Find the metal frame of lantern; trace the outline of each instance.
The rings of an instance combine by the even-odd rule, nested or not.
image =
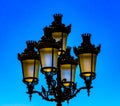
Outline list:
[[[51,33],[52,32],[48,32],[51,30],[46,30],[48,31],[44,31],[44,35],[45,34],[40,41],[36,44],[36,48],[38,49],[40,56],[41,68],[41,72],[44,73],[56,73],[57,69],[57,64],[58,58],[57,60],[58,54],[58,52],[60,47],[60,43],[55,41],[56,40],[52,38]]]
[[[74,86],[75,83],[74,82],[76,70],[76,67],[78,63],[77,64],[77,60],[74,59],[70,54],[70,52],[71,48],[69,47],[67,47],[65,54],[60,55],[59,59],[58,63],[59,62],[60,71],[61,73],[60,72],[61,78],[61,82],[63,86],[69,86],[67,87],[71,86]]]
[[[91,34],[89,33],[84,33],[86,34],[82,34],[83,43],[82,41],[81,46],[77,47],[79,48],[74,47],[74,52],[78,58],[80,70],[81,72],[80,77],[84,79],[85,81],[88,92],[88,96],[89,94],[91,85],[93,78],[94,80],[96,76],[95,69],[97,56],[100,51],[100,49],[101,45],[100,45],[96,47],[94,46],[96,45],[91,44],[90,37],[91,39]]]
[[[23,78],[23,82],[27,85],[28,89],[28,93],[30,94],[30,99],[31,101],[32,94],[33,88],[34,90],[34,85],[38,84],[38,74],[40,61],[38,60],[40,59],[39,55],[37,51],[35,51],[34,44],[35,46],[35,42],[33,41],[28,41],[26,42],[27,46],[27,47],[24,51],[24,52],[20,54],[18,52],[18,59],[20,60],[22,67]]]
[[[39,54],[34,50],[34,46],[35,42],[33,41],[28,41],[26,42],[27,46],[27,47],[22,54],[18,54],[18,58],[21,62],[22,66],[23,78],[23,82],[26,83],[35,83],[33,85],[37,84],[38,82],[38,76],[37,75],[39,74],[35,73],[36,67],[39,71],[39,67],[38,67],[40,63],[39,62]],[[32,71],[27,73],[25,69],[26,68],[30,68],[30,71]],[[29,77],[29,75],[28,76],[27,78],[27,74],[32,74],[30,75],[33,77]],[[33,63],[33,65],[30,64]],[[37,63],[39,64],[36,64]]]
[[[67,26],[67,27],[61,22],[62,20],[62,15],[60,14],[55,14],[54,16],[54,20],[50,26],[43,29],[44,31],[44,35],[38,43],[33,41],[28,41],[27,43],[27,47],[22,54],[18,54],[18,58],[21,62],[22,63],[23,77],[23,81],[26,85],[27,83],[28,93],[31,101],[32,94],[36,93],[40,95],[45,100],[53,102],[53,101],[57,102],[57,106],[62,106],[62,102],[67,101],[68,101],[77,95],[81,90],[86,89],[88,90],[88,96],[91,88],[92,88],[91,83],[92,81],[95,77],[95,69],[94,67],[94,71],[89,72],[90,75],[85,77],[84,75],[88,74],[88,72],[83,73],[81,66],[81,62],[80,60],[81,56],[79,55],[83,54],[88,53],[97,55],[100,51],[100,46],[99,46],[95,48],[94,45],[92,45],[90,41],[90,37],[91,35],[87,33],[82,35],[83,40],[82,44],[78,48],[74,47],[74,53],[76,54],[77,58],[78,59],[74,59],[70,54],[70,48],[64,49],[63,50],[63,33],[65,33],[67,34],[66,38],[67,37],[71,30],[71,25]],[[41,71],[45,76],[47,85],[47,88],[41,87],[41,91],[34,90],[34,86],[38,83],[38,75],[36,78],[35,74],[32,74],[32,76],[29,74],[25,76],[24,73],[25,71],[29,72],[30,70],[29,68],[25,69],[23,66],[24,62],[22,61],[26,60],[30,60],[29,59],[37,60],[40,61]],[[76,85],[75,81],[74,83],[75,71],[76,66],[78,63],[79,60],[79,64],[81,73],[80,75],[85,81],[86,86],[84,87],[77,88]],[[53,33],[61,33],[60,38],[62,39],[57,40],[58,38],[53,37]],[[38,63],[36,65],[35,61],[32,65],[33,65],[32,72],[38,72],[38,67],[36,71],[36,66]],[[96,61],[93,62],[93,58],[91,56],[91,64],[90,66],[92,71],[92,63],[96,64],[95,63]],[[33,80],[31,81],[26,80],[26,76],[29,76],[30,80],[31,78]],[[35,49],[35,47],[38,51],[36,53]],[[66,75],[65,77],[63,73],[67,73]],[[65,48],[66,46],[66,44],[64,44]],[[49,60],[46,59],[50,58],[49,59]],[[49,63],[46,62],[50,61],[49,62]],[[84,66],[84,61],[83,64]]]

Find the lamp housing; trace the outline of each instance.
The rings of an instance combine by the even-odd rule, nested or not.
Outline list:
[[[60,44],[55,41],[56,40],[52,38],[51,33],[50,34],[47,30],[47,32],[45,32],[45,34],[37,44],[36,47],[38,49],[40,56],[41,68],[41,72],[44,73],[56,73],[57,69],[58,56],[58,52],[60,47]]]
[[[76,67],[78,63],[77,62],[70,54],[70,52],[71,48],[69,46],[66,50],[65,54],[63,54],[59,57],[60,71],[61,78],[61,82],[63,86],[70,87],[74,85],[76,71]]]
[[[96,47],[94,46],[96,45],[91,44],[90,40],[91,34],[88,33],[82,34],[82,37],[83,41],[79,47],[78,48],[74,47],[74,52],[78,58],[80,70],[81,72],[80,76],[84,79],[87,78],[91,77],[90,78],[94,79],[96,75],[95,69],[96,65],[96,62],[97,56],[100,51],[100,49],[101,45],[100,45]]]
[[[27,44],[27,48],[25,49],[23,53],[19,54],[18,52],[18,58],[21,62],[23,75],[23,82],[27,84],[33,84],[34,85],[38,83],[38,75],[40,62],[39,57],[39,55],[37,51],[36,52],[34,48],[35,42],[33,41],[27,41],[26,44]]]

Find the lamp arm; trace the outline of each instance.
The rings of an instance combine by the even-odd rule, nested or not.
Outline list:
[[[76,96],[81,90],[86,89],[88,88],[86,87],[80,87],[80,88],[76,90],[74,94],[69,97],[69,100]],[[94,87],[89,87],[92,88]]]
[[[42,92],[37,91],[33,91],[32,93],[36,93],[44,99],[48,101],[51,101],[52,102],[57,100],[53,98],[48,98],[48,96],[44,96],[42,93]]]
[[[81,88],[77,89],[73,96],[73,97],[77,95],[81,90],[86,89],[88,88],[84,87],[79,87]]]

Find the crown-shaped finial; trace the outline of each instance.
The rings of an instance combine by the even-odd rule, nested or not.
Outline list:
[[[31,40],[27,40],[29,41],[26,41],[27,48],[25,48],[23,53],[19,54],[18,52],[18,58],[20,61],[28,59],[35,59],[39,60],[39,54],[38,54],[36,50],[35,52],[35,48],[34,50],[36,42]]]
[[[63,23],[62,22],[62,16],[64,15],[60,14],[55,14],[53,15],[54,19],[54,23],[55,22],[59,24]]]
[[[34,46],[35,42],[31,40],[27,41],[26,40],[27,48],[27,49],[32,50],[34,50]]]
[[[83,43],[90,43],[91,34],[89,33],[86,33],[82,34]]]
[[[44,27],[43,32],[44,30],[44,35],[47,36],[51,36],[52,32],[52,29],[49,27]]]

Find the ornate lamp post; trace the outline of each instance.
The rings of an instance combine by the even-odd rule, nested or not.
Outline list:
[[[27,47],[24,51],[24,52],[20,54],[18,52],[18,59],[20,60],[22,67],[23,77],[23,81],[27,86],[30,99],[31,101],[32,94],[36,93],[40,95],[45,100],[53,102],[53,101],[57,102],[57,106],[62,106],[62,102],[67,101],[68,101],[77,95],[77,93],[81,91],[83,89],[87,89],[89,96],[90,89],[92,88],[91,84],[93,79],[95,79],[96,73],[95,71],[96,63],[97,56],[100,51],[100,45],[96,48],[90,41],[91,34],[88,33],[82,34],[83,41],[79,47],[78,48],[74,47],[74,52],[77,57],[77,59],[73,59],[75,58],[70,55],[70,52],[71,48],[69,47],[66,48],[68,34],[70,33],[71,29],[71,25],[67,26],[65,26],[62,22],[62,15],[60,14],[56,14],[52,16],[54,16],[54,20],[50,26],[44,28],[44,36],[38,42],[32,41],[27,41]],[[34,86],[38,83],[38,79],[39,67],[40,65],[40,72],[45,75],[46,83],[48,87],[46,88],[42,86],[41,91],[34,90]],[[84,79],[85,83],[84,87],[77,88],[75,81],[76,67],[79,63],[80,71],[80,77]]]

